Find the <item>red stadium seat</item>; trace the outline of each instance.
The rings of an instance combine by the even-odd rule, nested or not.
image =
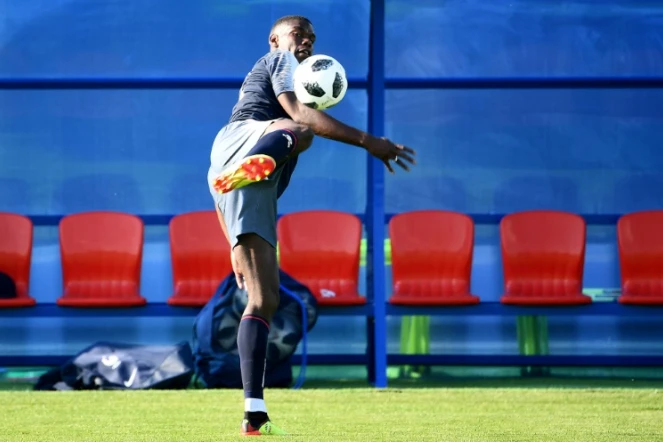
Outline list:
[[[21,215],[2,212],[0,216],[0,271],[10,276],[16,285],[17,297],[8,299],[0,298],[0,308],[13,307],[26,307],[35,305],[35,301],[29,294],[29,286],[33,236],[33,225],[29,218]]]
[[[663,210],[652,210],[632,213],[622,216],[619,220],[617,226],[618,245],[621,273],[621,283],[622,293],[618,299],[620,303],[627,304],[650,305],[663,305]]]
[[[221,281],[233,272],[230,256],[230,247],[220,226],[216,211],[209,211],[198,211],[177,215],[171,220],[169,228],[174,292],[167,302],[174,306],[190,306],[195,307],[205,305],[214,294]]]
[[[586,227],[582,217],[568,212],[547,210],[536,210],[513,213],[505,216],[500,225],[505,288],[506,292],[501,299],[503,304],[524,305],[577,305],[592,303],[592,298],[582,293],[582,287],[585,253]]]
[[[468,216],[457,212],[436,210],[423,210],[398,214],[391,219],[389,225],[389,234],[391,242],[393,284],[393,293],[389,300],[392,305],[438,305],[447,306],[476,304],[480,302],[480,298],[470,293],[470,284],[474,239],[474,223]]]
[[[126,213],[98,211],[81,213],[65,216],[59,224],[64,293],[57,301],[57,305],[71,307],[128,307],[145,305],[146,301],[139,293],[144,233],[144,227],[140,218]]]
[[[282,270],[309,288],[316,298],[319,305],[332,305],[337,306],[366,304],[366,299],[358,294],[358,283],[360,252],[362,229],[361,221],[354,215],[335,211],[321,210],[292,213],[282,216],[277,225],[280,254],[280,266]]]

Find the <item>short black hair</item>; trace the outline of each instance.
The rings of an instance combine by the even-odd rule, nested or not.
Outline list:
[[[283,24],[286,24],[295,21],[302,21],[306,22],[310,25],[312,26],[312,22],[306,17],[297,15],[290,15],[282,17],[275,21],[271,29],[270,33],[274,31],[277,27]]]

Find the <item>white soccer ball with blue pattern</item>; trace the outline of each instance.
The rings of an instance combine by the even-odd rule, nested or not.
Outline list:
[[[343,99],[348,87],[347,77],[343,67],[335,58],[325,55],[313,55],[300,63],[295,70],[294,75],[294,92],[300,102],[312,108],[319,110],[329,109],[337,104]]]

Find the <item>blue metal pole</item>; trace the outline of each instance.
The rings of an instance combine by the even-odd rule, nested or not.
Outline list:
[[[588,214],[578,213],[584,219],[588,225],[615,225],[619,219],[623,214],[617,213],[595,214]],[[23,213],[32,221],[35,226],[57,226],[65,214],[40,215]],[[165,213],[163,214],[134,214],[142,219],[145,225],[158,225],[162,226],[167,225],[175,215],[171,213]],[[497,225],[506,214],[471,213],[467,213],[477,225]],[[361,220],[366,223],[367,228],[371,225],[366,213],[355,213]],[[396,213],[385,213],[385,222],[387,223]]]
[[[83,77],[79,78],[0,78],[0,90],[127,90],[131,89],[148,90],[167,90],[171,89],[182,90],[229,89],[239,89],[243,82],[243,78],[233,78],[225,77],[221,78],[205,77],[175,77],[169,78],[165,77],[153,78],[118,78],[110,77],[98,78]],[[364,89],[367,85],[367,81],[363,78],[348,78],[348,85],[349,89]]]
[[[386,88],[416,90],[426,89],[483,90],[487,89],[534,90],[569,89],[663,89],[663,76],[624,76],[622,77],[474,77],[458,78],[440,77],[418,78],[387,78],[383,83]],[[98,77],[60,78],[35,77],[37,78],[0,78],[0,90],[63,90],[148,89],[175,89],[180,90],[199,89],[239,89],[244,78],[185,77],[159,78]],[[363,78],[348,78],[349,89],[365,89],[369,82]]]
[[[384,194],[384,164],[371,156],[368,160],[367,187],[367,248],[368,254],[367,265],[368,291],[372,301],[374,320],[373,334],[374,344],[374,352],[375,388],[387,388],[387,353],[384,252],[385,225]],[[372,0],[371,4],[368,88],[368,131],[376,136],[382,136],[384,132],[384,66],[385,0]]]

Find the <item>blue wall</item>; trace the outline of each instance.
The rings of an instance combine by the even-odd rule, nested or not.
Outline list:
[[[459,90],[388,90],[385,97],[385,127],[388,136],[417,148],[419,164],[412,173],[386,176],[386,212],[442,207],[477,214],[496,214],[536,207],[564,209],[586,214],[618,214],[645,208],[663,208],[662,90]],[[48,91],[0,90],[0,210],[36,215],[56,215],[95,209],[122,210],[142,214],[172,214],[212,207],[205,180],[211,143],[217,131],[227,120],[238,91],[158,90]],[[268,1],[204,0],[189,3],[173,0],[36,0],[28,2],[3,2],[0,6],[0,78],[78,77],[242,77],[267,49],[267,29],[276,18],[293,12],[311,17],[319,37],[316,50],[341,60],[351,78],[365,78],[368,67],[369,0]],[[471,1],[387,0],[385,71],[389,78],[556,76],[663,76],[663,6],[634,1]],[[366,157],[361,150],[318,138],[312,150],[302,157],[290,187],[280,202],[280,213],[322,207],[364,214],[366,206]],[[5,350],[43,352],[76,351],[92,337],[104,337],[109,328],[92,321],[9,321],[0,325],[0,336],[13,336]],[[437,321],[440,350],[458,345],[454,352],[482,351],[482,341],[494,351],[515,351],[512,319],[484,318],[468,321],[448,318]],[[60,283],[56,230],[50,226],[37,228],[31,291],[39,301],[51,301],[59,297]],[[478,226],[472,289],[486,301],[499,298],[501,287],[501,267],[495,226]],[[619,283],[613,226],[591,226],[585,278],[587,287],[616,287]],[[142,292],[151,300],[165,300],[170,294],[170,276],[165,227],[148,228]],[[598,318],[600,326],[558,319],[574,325],[558,336],[565,351],[596,345],[625,352],[623,322]],[[190,335],[190,320],[180,319],[167,322],[143,320],[113,328],[118,339],[170,341]],[[365,130],[368,100],[364,90],[351,90],[330,114]],[[334,350],[323,334],[331,330],[361,351],[364,340],[361,320],[348,320],[343,328],[323,318],[313,345]],[[392,320],[390,330],[395,338],[397,323]],[[585,336],[589,343],[571,339]]]
[[[663,163],[661,123],[663,92],[659,90],[502,90],[498,91],[388,90],[385,101],[387,135],[418,148],[420,164],[415,173],[390,177],[385,186],[388,213],[424,207],[452,208],[473,213],[503,213],[525,207],[544,206],[590,213],[616,213],[663,205],[660,173]],[[146,214],[168,214],[209,207],[205,175],[210,145],[217,130],[226,122],[238,92],[232,90],[108,91],[4,91],[0,91],[0,177],[18,186],[23,197],[0,192],[0,208],[32,214],[58,214],[105,207]],[[339,58],[353,79],[367,76],[369,2],[365,0],[288,1],[200,1],[187,4],[174,0],[122,0],[89,2],[76,1],[4,2],[0,34],[0,77],[242,77],[267,49],[267,32],[273,19],[293,11],[310,16],[320,37],[316,50]],[[663,75],[663,8],[630,1],[584,2],[391,1],[387,1],[385,69],[388,77],[588,76]],[[284,212],[315,206],[363,213],[365,206],[365,155],[357,149],[318,138],[314,155],[306,155],[280,208]],[[362,128],[366,127],[366,91],[352,90],[331,114]],[[106,174],[103,179],[91,179],[90,174]]]

